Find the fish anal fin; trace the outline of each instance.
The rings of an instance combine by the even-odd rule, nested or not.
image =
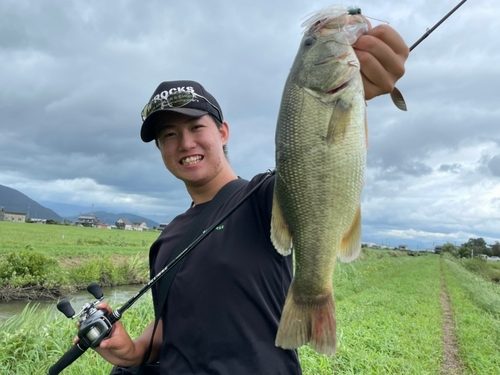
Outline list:
[[[352,111],[351,110],[352,105],[345,103],[340,97],[333,105],[333,109],[331,117],[329,122],[328,127],[326,138],[327,144],[330,145],[335,143],[341,140],[345,137],[346,131],[348,127],[351,122]]]
[[[295,295],[292,284],[286,299],[275,342],[276,346],[286,349],[295,349],[309,342],[312,348],[320,354],[333,355],[336,350],[336,332],[335,309],[333,295],[331,291],[328,294],[309,302],[299,301],[294,298]]]
[[[344,235],[342,240],[338,257],[343,262],[348,262],[352,261],[358,257],[360,253],[361,249],[361,212],[360,205],[358,205],[353,221],[348,231]]]
[[[391,98],[393,102],[396,106],[399,109],[403,111],[407,111],[407,108],[406,103],[402,94],[399,89],[398,90],[395,86],[393,90],[390,94]]]
[[[285,256],[291,254],[292,242],[292,236],[283,216],[277,197],[276,190],[274,190],[273,199],[272,209],[271,226],[271,240],[278,253]]]

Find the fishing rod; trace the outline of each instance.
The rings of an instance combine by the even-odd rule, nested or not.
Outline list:
[[[79,324],[80,323],[78,335],[79,342],[74,345],[49,369],[48,375],[57,375],[82,355],[89,348],[95,348],[99,346],[102,341],[108,337],[111,332],[113,324],[120,320],[124,312],[127,310],[155,284],[177,264],[196,246],[209,234],[231,215],[260,188],[265,181],[275,174],[276,170],[269,170],[260,182],[239,201],[224,215],[220,218],[200,235],[160,271],[142,288],[132,297],[119,308],[110,313],[106,310],[100,309],[96,307],[104,298],[102,291],[97,283],[91,283],[86,290],[96,298],[95,302],[85,304],[80,312],[76,314],[69,301],[64,299],[57,304],[57,309],[69,318],[74,318],[80,316]]]
[[[415,48],[425,39],[437,28],[449,17],[468,0],[463,0],[457,5],[447,14],[440,20],[431,28],[427,30],[425,34],[414,43],[409,49],[410,52]]]

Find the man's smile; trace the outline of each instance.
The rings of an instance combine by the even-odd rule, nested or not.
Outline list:
[[[180,165],[190,165],[195,164],[202,160],[204,156],[200,155],[195,155],[197,156],[191,156],[181,159],[180,163],[182,164]]]

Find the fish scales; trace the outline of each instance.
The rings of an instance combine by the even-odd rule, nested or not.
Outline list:
[[[322,22],[320,27],[313,27],[305,34],[284,88],[276,132],[276,180],[273,204],[271,236],[276,249],[284,255],[289,254],[293,243],[295,259],[295,272],[286,300],[275,344],[289,350],[309,342],[316,351],[326,354],[334,354],[336,346],[332,277],[336,258],[348,261],[358,256],[361,243],[360,198],[364,182],[364,171],[366,162],[365,105],[362,81],[358,61],[351,46],[338,31],[347,23],[359,22],[357,16],[342,15]]]

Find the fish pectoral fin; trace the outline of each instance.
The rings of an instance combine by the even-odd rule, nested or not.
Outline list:
[[[393,90],[390,94],[391,98],[393,102],[396,106],[399,109],[403,111],[407,111],[407,107],[403,96],[401,92],[395,86]]]
[[[360,253],[361,249],[361,213],[360,206],[359,204],[354,218],[348,231],[345,233],[341,243],[339,254],[339,259],[343,262],[348,262],[352,261],[358,257]]]
[[[329,122],[326,139],[328,145],[333,144],[343,139],[345,136],[347,128],[351,122],[352,110],[351,112],[352,105],[347,103],[340,98],[334,103],[332,114]]]
[[[288,227],[285,221],[277,198],[276,190],[274,190],[273,199],[272,209],[271,226],[271,240],[274,246],[279,253],[284,256],[291,254],[292,244],[292,236]]]

